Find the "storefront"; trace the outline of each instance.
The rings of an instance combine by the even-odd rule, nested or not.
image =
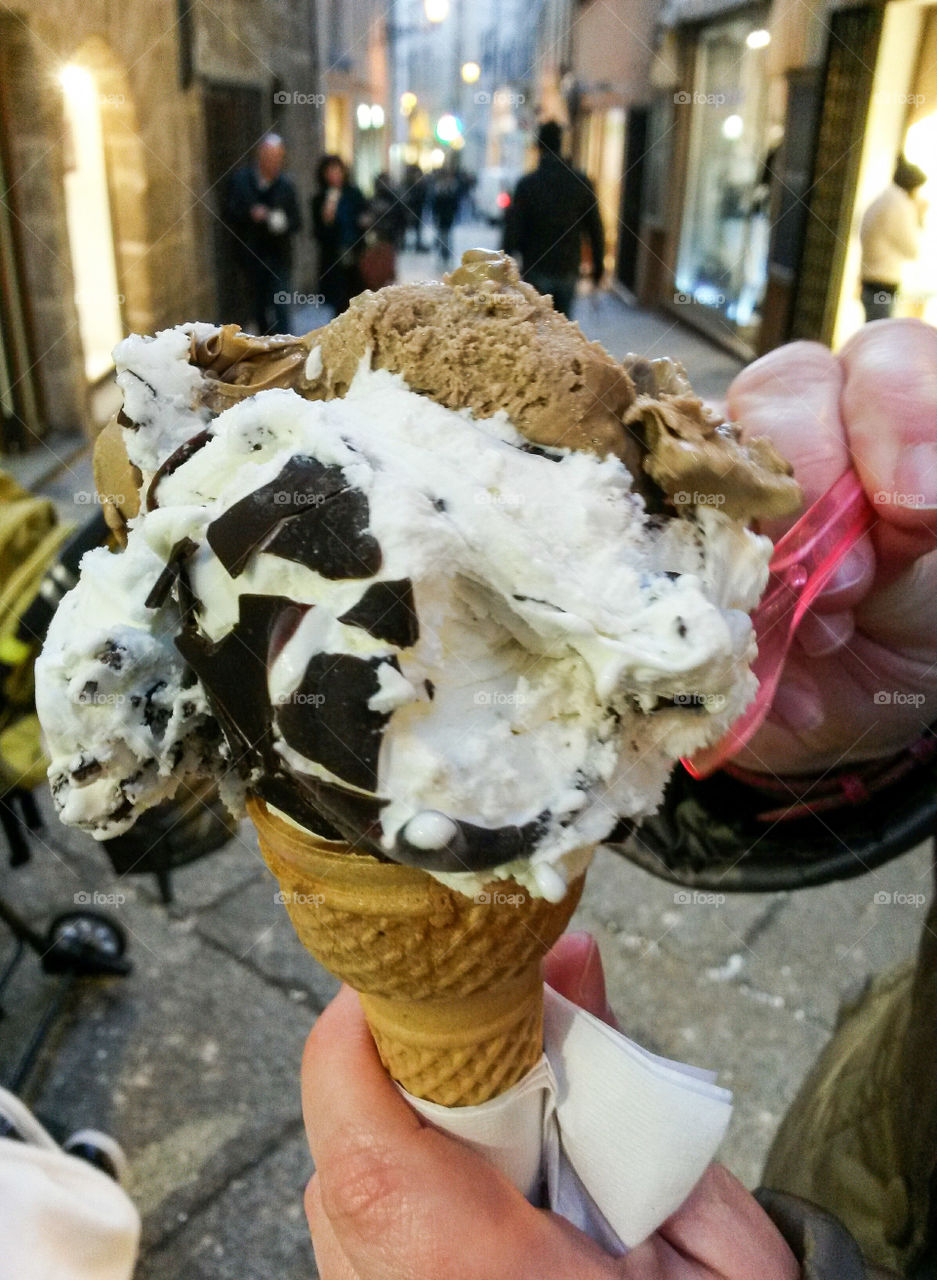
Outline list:
[[[781,131],[769,118],[767,52],[770,41],[767,7],[757,7],[698,26],[688,39],[686,83],[674,93],[675,114],[689,113],[685,176],[674,277],[674,303],[688,320],[747,355],[755,353],[767,278],[767,265],[771,223],[769,205],[770,179]]]
[[[885,10],[854,197],[850,229],[841,278],[835,282],[837,291],[833,340],[837,347],[861,326],[865,319],[859,297],[860,260],[859,229],[863,213],[889,184],[899,153],[925,171],[929,180],[918,194],[925,212],[917,257],[905,263],[894,315],[916,316],[937,324],[937,5],[894,0]]]

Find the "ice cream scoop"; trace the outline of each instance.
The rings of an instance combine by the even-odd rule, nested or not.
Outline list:
[[[218,777],[232,806],[253,795],[286,821],[377,858],[416,866],[464,894],[508,877],[539,897],[560,900],[594,845],[621,822],[653,811],[674,760],[716,739],[753,697],[751,612],[765,584],[771,544],[748,529],[747,518],[788,510],[800,495],[785,463],[765,444],[742,445],[736,430],[705,410],[676,365],[634,359],[619,365],[529,288],[504,256],[476,250],[445,283],[393,287],[357,298],[345,315],[302,339],[251,339],[232,330],[194,324],[121,343],[116,356],[124,400],[123,445],[140,475],[141,511],[128,520],[127,547],[120,555],[94,551],[55,620],[37,672],[39,709],[50,745],[52,787],[63,816],[103,838],[119,833],[191,772]]]

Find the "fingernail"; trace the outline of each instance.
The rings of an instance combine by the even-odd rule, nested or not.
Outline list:
[[[817,728],[822,724],[824,717],[822,705],[817,691],[786,681],[782,678],[782,682],[773,699],[771,711],[791,729],[796,732],[808,732]]]
[[[797,639],[804,653],[812,657],[821,657],[826,656],[840,649],[852,637],[854,630],[854,618],[851,612],[826,614],[808,614],[801,623],[797,632]]]
[[[843,560],[834,571],[823,588],[823,594],[832,594],[850,590],[859,584],[867,572],[868,558],[860,551],[854,549],[849,551]]]
[[[937,443],[925,442],[901,449],[894,475],[894,490],[890,500],[896,504],[917,510],[937,510]]]

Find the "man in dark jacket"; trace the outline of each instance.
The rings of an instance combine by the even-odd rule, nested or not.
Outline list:
[[[283,172],[285,149],[282,139],[271,133],[258,146],[253,163],[235,172],[229,184],[225,204],[225,221],[233,234],[236,258],[248,286],[252,321],[260,334],[289,331],[291,237],[302,227],[295,185]]]
[[[541,125],[538,133],[539,163],[537,169],[520,180],[506,215],[503,247],[505,251],[521,258],[523,278],[542,293],[552,295],[556,309],[570,315],[579,273],[582,239],[587,236],[591,250],[593,280],[597,285],[603,275],[604,233],[594,188],[586,175],[566,164],[561,155],[561,126],[553,120]]]

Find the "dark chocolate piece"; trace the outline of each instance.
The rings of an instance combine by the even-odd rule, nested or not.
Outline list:
[[[323,766],[336,776],[353,785],[372,792],[376,790],[378,758],[384,727],[390,718],[388,714],[371,710],[367,703],[380,689],[378,667],[385,662],[400,670],[394,657],[375,657],[364,659],[345,654],[321,653],[311,657],[299,686],[288,699],[274,708],[277,725],[288,745],[307,759]]]
[[[145,510],[149,512],[157,508],[156,491],[158,484],[163,477],[171,474],[187,461],[213,438],[213,432],[207,429],[196,434],[180,446],[162,462],[152,478],[148,487],[145,500]]]
[[[294,455],[287,462],[276,478],[237,502],[210,525],[207,531],[208,542],[231,576],[236,577],[242,572],[253,552],[265,548],[283,522],[293,518],[313,515],[321,521],[324,508],[330,500],[348,489],[348,482],[340,467],[326,465],[306,455]]]
[[[144,606],[149,609],[159,608],[165,603],[174,582],[178,580],[182,571],[183,562],[198,550],[198,544],[189,537],[183,537],[173,546],[166,564],[144,602]]]
[[[247,771],[250,760],[244,757],[245,746],[255,763],[269,747],[271,716],[267,679],[269,646],[274,629],[285,611],[301,608],[287,597],[245,594],[239,597],[239,619],[230,632],[214,644],[191,627],[183,630],[175,639],[176,647],[202,682],[213,711],[227,734],[234,758],[241,761],[242,771]]]
[[[369,532],[370,510],[366,496],[357,489],[346,490],[282,522],[260,549],[301,564],[328,579],[352,579],[372,577],[381,568],[382,556],[379,544]]]
[[[415,609],[411,579],[404,579],[380,582],[369,587],[354,606],[337,620],[343,624],[360,627],[376,638],[386,641],[401,649],[415,645],[419,635],[419,627]]]
[[[296,772],[286,775],[281,772],[262,777],[256,787],[257,793],[310,830],[329,839],[345,840],[357,851],[368,853],[385,861],[390,860],[380,847],[380,813],[386,801],[352,792],[307,774]]]
[[[513,860],[531,855],[550,818],[549,810],[522,826],[512,825],[496,828],[488,828],[452,818],[459,832],[450,844],[442,848],[424,849],[410,844],[405,837],[405,825],[398,834],[395,843],[394,856],[397,861],[429,871],[447,872],[484,871]]]

